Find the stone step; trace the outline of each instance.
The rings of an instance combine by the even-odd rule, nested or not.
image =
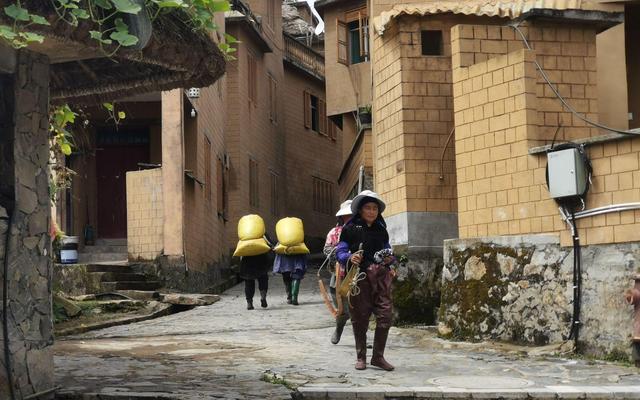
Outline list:
[[[81,254],[94,254],[109,253],[113,253],[126,254],[128,250],[127,246],[101,245],[100,246],[96,245],[97,246],[86,246],[82,249]]]
[[[127,246],[127,241],[126,237],[121,239],[97,239],[95,243],[96,246]]]
[[[126,262],[128,259],[128,255],[125,251],[125,253],[79,253],[78,258],[78,264],[87,264],[101,262]]]
[[[87,272],[97,273],[100,272],[105,273],[109,272],[114,273],[134,273],[133,269],[129,266],[125,264],[124,265],[110,264],[89,264],[87,267]]]
[[[136,300],[158,300],[161,296],[159,292],[155,291],[133,290],[119,290],[115,292],[126,296]]]
[[[101,282],[101,287],[104,292],[111,292],[123,290],[152,291],[158,289],[162,286],[161,282],[157,281],[116,281],[114,282]]]
[[[128,272],[113,271],[111,272],[96,272],[102,275],[101,278],[101,282],[107,282],[126,281],[130,282],[137,281],[146,281],[146,276],[140,274]]]

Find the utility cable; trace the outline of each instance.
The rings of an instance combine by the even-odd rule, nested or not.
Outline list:
[[[534,64],[547,84],[551,89],[555,95],[562,103],[566,108],[578,118],[584,122],[595,127],[612,132],[625,135],[635,136],[639,136],[640,132],[636,132],[631,130],[622,130],[604,125],[591,120],[581,114],[570,105],[559,92],[549,78],[545,71],[536,59],[534,59]],[[528,50],[533,50],[521,29],[516,25],[510,25],[521,37]]]

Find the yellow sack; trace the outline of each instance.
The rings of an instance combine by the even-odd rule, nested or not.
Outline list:
[[[297,218],[282,218],[276,225],[276,233],[278,242],[286,246],[292,246],[297,245],[304,242],[304,232],[303,223],[301,219]]]
[[[283,244],[279,244],[275,247],[274,251],[278,254],[285,255],[292,255],[309,254],[310,252],[306,245],[303,243],[292,246],[284,246]]]
[[[262,238],[265,234],[265,224],[263,219],[258,215],[252,214],[250,215],[246,215],[241,218],[238,223],[238,237],[240,241],[245,240],[258,239]]]
[[[267,253],[271,249],[264,238],[258,238],[260,239],[244,240],[240,240],[233,255],[238,257],[247,256],[255,256]]]

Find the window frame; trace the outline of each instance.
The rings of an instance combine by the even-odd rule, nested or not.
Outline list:
[[[277,98],[278,98],[277,94],[278,82],[271,73],[267,74],[269,81],[269,94],[270,104],[269,117],[272,124],[277,125],[278,123],[278,103]]]
[[[251,51],[247,51],[247,63],[248,85],[248,98],[250,103],[255,107],[257,107],[257,70],[257,60],[255,55]]]
[[[250,156],[249,159],[249,206],[252,208],[257,209],[260,207],[259,194],[259,165],[257,160]]]

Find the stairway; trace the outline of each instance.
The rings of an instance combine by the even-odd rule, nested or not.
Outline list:
[[[127,239],[98,239],[95,245],[91,246],[84,246],[83,250],[78,255],[78,263],[81,264],[126,262],[128,260]]]
[[[88,272],[94,274],[100,274],[100,282],[101,292],[130,291],[154,291],[162,287],[161,281],[150,281],[144,274],[135,273],[129,265],[125,264],[120,265],[118,264],[102,263],[104,264],[90,264],[87,268]]]

